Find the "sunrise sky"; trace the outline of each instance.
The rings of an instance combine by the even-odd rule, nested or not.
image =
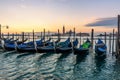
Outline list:
[[[120,12],[120,0],[0,0],[0,23],[2,26],[9,25],[9,29],[7,29],[4,27],[2,27],[2,32],[10,32],[12,33],[26,31],[24,32],[29,32],[33,30],[33,29],[38,32],[43,30],[45,27],[47,32],[47,30],[52,31],[57,31],[57,29],[61,29],[59,30],[62,31],[63,24],[66,28],[66,30],[69,30],[74,28],[75,27],[77,32],[90,32],[92,28],[94,28],[96,32],[102,32],[106,31],[108,32],[112,31],[112,29],[117,27],[117,16]]]

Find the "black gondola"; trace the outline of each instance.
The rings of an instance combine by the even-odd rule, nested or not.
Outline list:
[[[63,42],[56,47],[56,52],[59,53],[67,53],[65,52],[69,53],[67,52],[72,52],[72,51],[74,48],[75,47],[78,45],[78,39],[77,38],[72,42],[70,42],[70,38],[69,38],[64,42]]]
[[[98,39],[97,43],[95,45],[95,51],[97,55],[106,55],[107,49],[107,48],[104,42],[100,39]]]
[[[89,50],[91,46],[91,43],[89,39],[87,37],[86,43],[85,41],[82,45],[81,44],[79,48],[74,48],[74,54],[84,55],[89,53]]]
[[[54,42],[53,40],[53,42],[49,42],[47,46],[45,46],[41,47],[37,46],[37,52],[41,53],[48,52],[56,52],[56,44],[61,41],[60,40],[59,38],[58,40]]]
[[[26,39],[23,41],[18,41],[18,39],[14,40],[2,40],[1,43],[2,49],[9,51],[15,50],[15,44],[13,43],[17,42],[17,44],[20,44],[28,40]]]
[[[37,48],[38,46],[41,47],[49,44],[49,43],[51,39],[51,38],[48,40],[44,42],[43,43],[44,38],[42,38],[42,39],[34,42],[32,41],[18,45],[16,43],[16,51],[21,52],[37,52]]]

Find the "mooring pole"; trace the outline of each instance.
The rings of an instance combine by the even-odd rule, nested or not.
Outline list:
[[[118,32],[116,32],[116,52],[115,54],[116,58],[119,52],[118,49],[119,51],[118,44]]]
[[[14,32],[12,35],[13,41],[14,39]]]
[[[9,38],[9,31],[8,33],[8,40]]]
[[[30,42],[30,33],[28,33],[28,39]]]
[[[60,32],[58,28],[58,40],[60,40]]]
[[[34,33],[34,29],[33,32],[33,44],[34,42],[34,36],[35,38]]]
[[[75,26],[73,30],[74,32],[74,41],[75,39],[75,34],[76,36],[75,28]]]
[[[111,53],[111,32],[109,35],[109,53]]]
[[[47,39],[51,38],[49,29],[48,32]]]
[[[117,55],[118,57],[120,50],[119,52],[120,46],[119,47],[120,42],[119,39],[120,39],[119,35],[120,37],[120,15],[118,15],[118,41],[117,39],[118,43],[117,41],[118,46],[117,44],[118,48],[118,49],[117,53],[118,51]]]
[[[106,31],[105,33],[105,46],[106,44]]]
[[[45,28],[44,30],[44,43],[45,41]]]
[[[114,28],[113,30],[113,35],[112,46],[112,54],[114,51]]]
[[[92,29],[91,34],[91,47],[93,50],[93,46],[94,44],[93,45],[94,39],[94,29]]]
[[[41,34],[41,39],[43,36],[42,35],[42,31]]]
[[[17,38],[17,31],[15,37],[16,35],[16,40]]]
[[[22,43],[24,40],[24,32],[22,32]]]
[[[1,23],[0,25],[0,41],[1,39]]]
[[[81,31],[80,33],[80,46],[81,44]]]
[[[72,30],[70,29],[69,33],[69,37],[71,37]]]

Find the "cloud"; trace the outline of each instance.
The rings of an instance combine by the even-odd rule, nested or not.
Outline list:
[[[96,21],[95,22],[86,24],[85,26],[90,27],[98,27],[102,26],[107,27],[112,27],[117,26],[117,17],[110,17],[106,18],[102,18],[96,19]]]

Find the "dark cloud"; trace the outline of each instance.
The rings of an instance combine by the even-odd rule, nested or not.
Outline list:
[[[112,27],[117,26],[117,17],[110,17],[108,18],[102,18],[96,19],[96,21],[95,22],[86,24],[85,26],[90,27],[99,27],[99,26]]]

